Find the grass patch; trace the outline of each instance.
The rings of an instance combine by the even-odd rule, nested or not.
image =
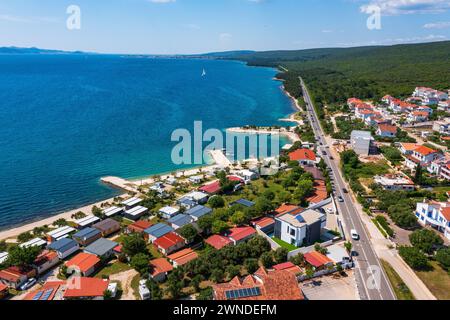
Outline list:
[[[388,236],[386,232],[380,225],[376,219],[372,219],[372,221],[382,234],[386,239]]]
[[[435,295],[437,299],[442,300],[450,300],[450,275],[435,261],[430,261],[430,264],[432,267],[430,271],[415,271],[419,277],[433,294]]]
[[[396,296],[398,300],[415,300],[414,296],[410,290],[406,285],[398,274],[392,267],[389,263],[384,260],[381,260],[381,263],[394,290]]]
[[[271,239],[274,241],[282,247],[288,250],[289,251],[293,251],[298,249],[297,247],[282,240],[278,238],[274,237]]]
[[[102,269],[96,274],[96,278],[101,278],[105,276],[111,276],[111,275],[119,273],[132,269],[131,267],[124,263],[117,261],[113,262],[115,263],[111,263]]]
[[[141,300],[141,298],[139,294],[139,281],[141,280],[141,276],[138,274],[135,276],[134,276],[131,282],[131,290],[133,290],[133,294],[137,300]]]

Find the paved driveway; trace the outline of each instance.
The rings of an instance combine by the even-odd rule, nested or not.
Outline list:
[[[309,300],[359,300],[354,276],[353,271],[349,271],[347,277],[342,277],[336,278],[332,276],[326,276],[312,280],[306,281],[301,284],[301,288],[305,296]]]

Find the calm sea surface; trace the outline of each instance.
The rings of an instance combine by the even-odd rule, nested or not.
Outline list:
[[[203,121],[203,129],[216,128],[221,129],[249,124],[260,125],[280,124],[277,120],[293,111],[291,102],[281,91],[279,82],[272,80],[276,73],[274,69],[249,67],[239,62],[225,61],[179,59],[175,60],[134,58],[117,56],[92,55],[1,55],[0,63],[0,228],[60,212],[114,196],[118,192],[99,183],[100,177],[109,175],[131,178],[181,169],[171,163],[171,151],[175,143],[170,141],[172,131],[178,128],[193,130],[193,121]],[[201,77],[203,68],[207,74]]]

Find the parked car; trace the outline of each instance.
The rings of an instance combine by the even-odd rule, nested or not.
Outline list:
[[[23,291],[27,290],[35,285],[37,281],[35,278],[32,278],[28,280],[21,286],[20,285],[20,290]]]
[[[348,193],[349,193],[347,189],[345,188],[343,188],[342,191],[347,194]]]
[[[359,240],[360,238],[360,236],[355,229],[352,229],[350,233],[351,233],[351,236],[353,240]]]
[[[342,196],[338,196],[338,201],[340,202],[344,202],[344,200]]]
[[[146,284],[146,280],[140,280],[139,285],[139,294],[142,300],[150,300],[150,291],[147,286]]]

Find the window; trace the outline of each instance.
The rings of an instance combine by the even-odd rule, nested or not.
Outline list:
[[[291,229],[290,232],[291,236],[295,236],[296,234],[296,230],[295,229]]]

